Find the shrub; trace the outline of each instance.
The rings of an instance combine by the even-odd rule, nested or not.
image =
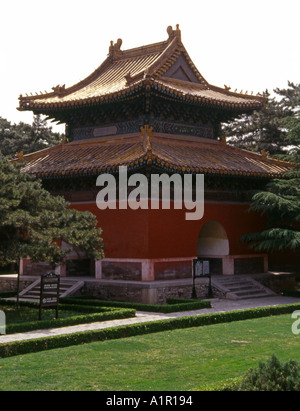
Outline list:
[[[281,293],[282,295],[291,297],[300,298],[300,291],[298,290],[285,290],[281,291]]]
[[[17,293],[16,291],[0,291],[0,298],[6,298],[15,297]]]
[[[87,297],[69,297],[61,299],[62,304],[75,304],[79,305],[100,306],[113,307],[130,308],[135,309],[141,311],[150,312],[171,313],[175,312],[197,310],[207,308],[211,308],[211,305],[210,301],[197,300],[191,299],[168,299],[166,304],[147,304],[132,302],[108,301],[105,300],[91,299]]]
[[[266,363],[260,363],[258,369],[250,369],[247,373],[238,387],[238,391],[300,391],[300,364],[294,361],[290,361],[282,365],[274,354]]]
[[[73,326],[81,324],[87,324],[97,322],[110,321],[110,320],[131,318],[135,317],[136,313],[134,309],[116,309],[114,310],[106,310],[106,312],[92,313],[87,314],[83,315],[73,316],[51,320],[34,321],[14,324],[10,324],[6,326],[6,333],[11,334],[32,331],[39,329],[59,328]]]
[[[40,321],[35,320],[23,322],[12,323],[6,325],[6,333],[10,334],[26,332],[41,329],[57,328],[77,325],[78,324],[86,324],[94,322],[100,322],[118,319],[133,318],[136,314],[136,310],[132,309],[117,307],[107,307],[75,305],[67,304],[69,305],[59,304],[59,312],[64,310],[74,312],[74,316],[70,316],[53,320],[47,319]],[[36,310],[36,316],[38,319],[38,312],[39,304],[34,302],[20,301],[20,307],[29,307]],[[5,310],[6,306],[15,306],[16,302],[11,300],[0,300],[0,309]],[[43,311],[48,309],[46,307]],[[78,315],[75,314],[78,311]]]

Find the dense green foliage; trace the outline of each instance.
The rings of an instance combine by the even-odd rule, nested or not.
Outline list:
[[[97,228],[97,219],[91,212],[81,212],[69,208],[69,203],[65,201],[63,197],[52,196],[47,190],[43,189],[41,181],[21,171],[22,163],[16,165],[0,154],[0,265],[4,266],[10,263],[18,263],[20,257],[30,257],[32,261],[41,261],[48,262],[54,265],[63,260],[67,253],[73,250],[77,252],[84,252],[87,257],[98,259],[103,257],[103,244],[101,236],[101,229]],[[69,245],[66,250],[59,247],[62,241]]]
[[[282,364],[274,354],[266,363],[260,363],[258,369],[250,369],[246,374],[242,381],[237,387],[239,391],[290,391],[300,391],[300,365],[297,361],[292,361]]]
[[[250,211],[255,211],[267,217],[267,222],[266,229],[262,232],[246,234],[242,237],[242,241],[247,242],[250,247],[260,251],[265,250],[269,251],[284,250],[296,250],[300,249],[300,232],[299,228],[300,220],[300,170],[296,170],[291,172],[287,173],[287,179],[276,179],[267,185],[267,191],[256,193],[253,197],[252,202],[250,207]]]
[[[195,310],[207,308],[211,308],[211,304],[210,301],[201,300],[185,299],[168,299],[166,304],[161,305],[155,304],[146,304],[131,302],[107,301],[79,297],[71,297],[67,298],[63,298],[61,301],[65,304],[72,304],[85,305],[99,307],[103,306],[108,307],[113,307],[132,308],[140,311],[153,312],[170,313],[175,312]]]
[[[299,127],[299,113],[300,91],[300,84],[296,84],[288,82],[288,89],[275,89],[273,97],[266,91],[266,105],[264,110],[255,111],[251,114],[242,114],[234,121],[224,124],[222,128],[225,136],[229,138],[229,143],[240,148],[256,152],[263,150],[267,152],[271,155],[280,155],[282,156],[291,155],[294,150],[299,151],[300,146]]]
[[[58,133],[53,132],[51,127],[49,127],[44,119],[42,119],[40,115],[35,116],[32,125],[21,122],[17,124],[13,124],[9,121],[1,117],[0,118],[0,150],[4,156],[14,157],[16,153],[22,152],[26,154],[41,150],[57,144],[61,142],[64,136]]]
[[[43,319],[38,322],[39,312],[39,307],[37,303],[19,302],[23,310],[16,310],[14,301],[0,301],[0,309],[6,313],[6,334],[11,334],[43,329],[56,328],[98,322],[135,317],[136,311],[133,309],[124,308],[104,307],[69,305],[59,304],[59,318],[55,320],[55,310],[51,309],[43,309]]]

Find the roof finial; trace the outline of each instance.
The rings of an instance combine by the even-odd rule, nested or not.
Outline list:
[[[173,30],[172,26],[168,26],[167,31],[167,32],[169,36],[169,41],[172,41],[176,36],[181,42],[181,30],[179,28],[179,24],[177,24],[175,30]]]
[[[152,137],[153,127],[148,125],[148,124],[146,125],[141,127],[140,130],[142,134],[143,137],[148,136]]]
[[[128,86],[132,83],[133,79],[130,72],[128,72],[126,76],[125,74],[126,85]]]
[[[221,135],[220,140],[223,145],[227,145],[227,137],[226,136],[222,136]]]
[[[116,43],[113,43],[113,41],[110,42],[109,53],[110,56],[115,57],[119,57],[117,56],[121,53],[122,39],[119,38]]]
[[[61,96],[65,93],[66,89],[65,90],[65,85],[58,85],[54,87],[52,87],[52,89],[56,95],[57,94],[60,97]]]
[[[261,150],[261,154],[263,158],[268,158],[269,154],[269,152],[264,151],[266,150]]]
[[[172,26],[168,26],[167,28],[167,32],[169,36],[170,39],[172,35],[173,37],[173,31]]]
[[[21,162],[25,161],[23,151],[22,151],[18,153],[16,153],[16,156],[18,160],[16,161]]]

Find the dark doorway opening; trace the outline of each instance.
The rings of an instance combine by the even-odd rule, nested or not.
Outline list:
[[[77,259],[75,260],[67,260],[66,265],[66,275],[69,277],[94,277],[95,275],[95,267],[94,269],[95,263],[90,259]]]

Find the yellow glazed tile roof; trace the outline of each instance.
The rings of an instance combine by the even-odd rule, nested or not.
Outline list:
[[[53,87],[53,92],[32,96],[19,96],[19,110],[48,110],[69,107],[76,107],[88,104],[96,104],[121,98],[142,88],[146,88],[163,93],[168,93],[171,97],[187,101],[191,100],[200,104],[220,105],[229,108],[246,108],[250,109],[261,108],[266,100],[261,96],[255,96],[233,92],[227,87],[219,88],[209,84],[203,77],[193,63],[181,41],[181,33],[177,25],[176,31],[168,27],[169,40],[129,50],[121,50],[122,40],[118,40],[114,45],[111,41],[108,58],[86,79],[71,87],[59,86]],[[179,78],[170,73],[181,58],[185,63],[185,67],[191,75],[191,79]]]
[[[130,168],[150,165],[174,172],[188,172],[209,174],[242,176],[273,177],[279,177],[286,171],[293,168],[292,164],[268,158],[264,155],[258,154],[235,148],[217,141],[174,138],[154,134],[150,136],[137,135],[126,138],[118,138],[90,140],[63,144],[22,157],[22,161],[25,161],[23,171],[43,178],[52,177],[95,175],[107,172],[117,172],[119,166],[126,166]]]

